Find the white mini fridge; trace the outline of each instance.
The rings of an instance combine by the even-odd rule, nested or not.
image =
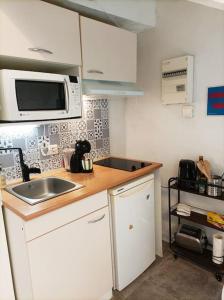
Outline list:
[[[154,175],[151,174],[118,187],[110,191],[112,222],[113,248],[114,254],[114,288],[120,291],[128,285],[149,267],[155,259],[155,240],[154,195]]]

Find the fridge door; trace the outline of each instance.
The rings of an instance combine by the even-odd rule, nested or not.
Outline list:
[[[116,196],[111,196],[112,200],[112,209],[113,227],[114,243],[115,265],[115,288],[121,290],[129,284],[150,266],[155,259],[155,236],[154,213],[154,180],[151,180],[142,184],[132,188]]]

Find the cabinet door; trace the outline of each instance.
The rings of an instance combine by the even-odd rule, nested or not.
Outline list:
[[[84,17],[81,17],[81,39],[82,47],[83,69],[83,79],[94,79],[116,81],[136,82],[136,73],[137,45],[136,34],[110,25]]]
[[[5,228],[2,210],[1,195],[0,193],[0,255],[0,285],[0,299],[16,300],[15,299],[13,287],[12,277],[10,263],[8,251],[8,247],[6,237]]]
[[[12,57],[32,59],[53,62],[76,65],[81,65],[80,37],[79,26],[79,15],[76,13],[66,9],[38,0],[22,0],[18,1],[12,0],[0,0],[0,55]]]
[[[103,299],[110,298],[112,289],[111,247],[110,242],[109,220],[108,207],[106,207],[44,235],[27,243],[29,255],[34,300],[60,300],[64,299],[83,300]]]

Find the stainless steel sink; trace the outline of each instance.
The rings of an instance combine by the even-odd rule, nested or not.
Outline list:
[[[62,179],[54,177],[49,177],[41,179],[34,180],[24,183],[6,188],[7,191],[12,194],[24,201],[32,205],[39,203],[58,196],[75,190],[79,189],[83,187],[83,185]]]

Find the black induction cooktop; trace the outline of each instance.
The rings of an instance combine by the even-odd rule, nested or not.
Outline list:
[[[94,164],[111,168],[113,168],[127,171],[132,172],[145,167],[151,165],[151,163],[139,161],[135,161],[126,159],[117,158],[113,157],[109,157],[109,158],[104,159],[94,162]]]

